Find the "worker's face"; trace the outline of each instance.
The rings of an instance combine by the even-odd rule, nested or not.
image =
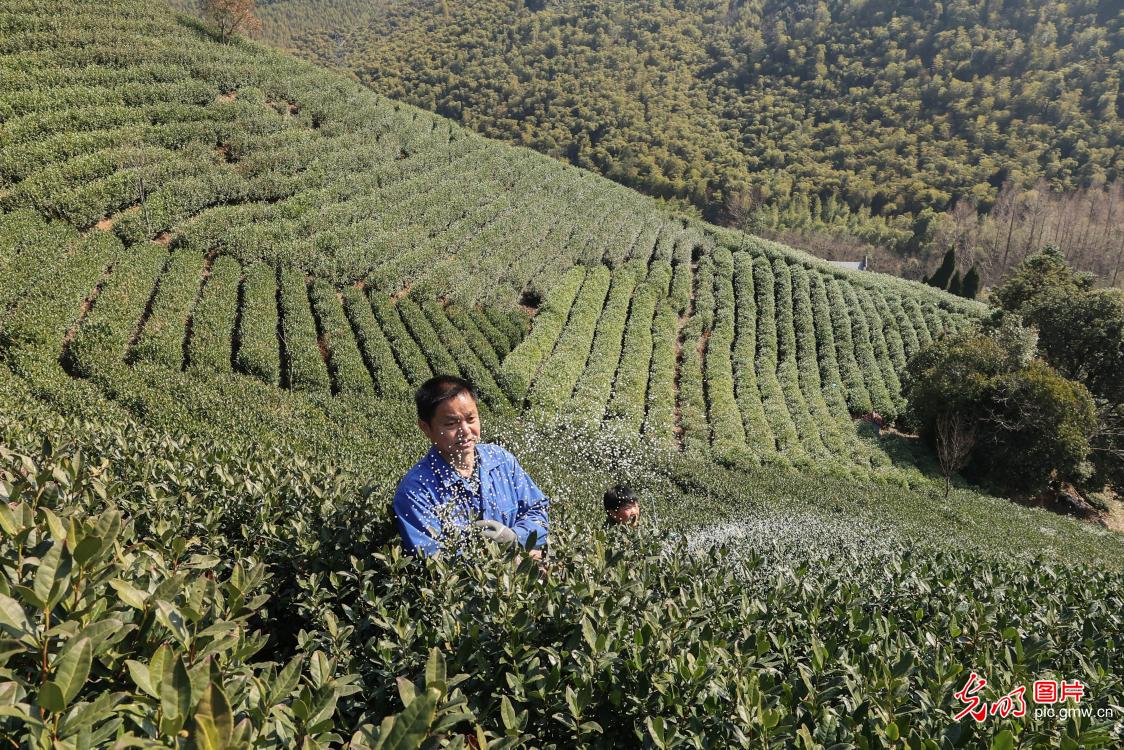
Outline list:
[[[608,511],[609,518],[614,524],[631,525],[637,525],[639,522],[640,509],[638,503],[634,502],[622,506],[616,510]]]
[[[445,401],[438,405],[430,423],[418,420],[418,426],[440,453],[447,458],[464,456],[472,452],[480,437],[480,418],[475,400],[466,392],[462,392],[453,398]]]

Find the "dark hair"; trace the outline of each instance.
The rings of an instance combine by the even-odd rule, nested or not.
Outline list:
[[[628,486],[624,484],[617,484],[605,492],[603,500],[604,504],[604,508],[606,512],[612,512],[638,501],[637,497],[633,490]]]
[[[479,400],[475,386],[469,381],[459,377],[450,375],[437,375],[425,381],[415,393],[415,403],[417,410],[418,419],[428,424],[432,419],[437,407],[442,403],[456,397],[462,393],[468,393],[475,401]]]

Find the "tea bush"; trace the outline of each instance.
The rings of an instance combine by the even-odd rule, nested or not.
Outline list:
[[[469,345],[460,329],[452,323],[446,309],[433,300],[422,303],[422,308],[442,343],[456,361],[457,367],[462,375],[477,386],[484,401],[494,408],[510,408],[510,402],[488,368],[475,353],[474,348]]]
[[[637,278],[644,268],[641,264],[631,263],[617,268],[613,273],[604,310],[597,321],[595,336],[583,372],[577,381],[568,409],[594,421],[601,421],[613,389],[613,382],[622,359],[622,347],[630,304],[637,282]]]
[[[372,290],[370,295],[371,305],[379,325],[382,329],[406,378],[412,386],[418,386],[434,374],[425,355],[404,326],[397,307],[390,299]]]
[[[394,355],[386,338],[374,317],[370,302],[362,290],[353,286],[343,289],[343,303],[348,317],[355,332],[356,340],[368,368],[372,373],[380,395],[387,398],[403,398],[409,393],[409,385],[395,361]]]
[[[173,252],[158,280],[150,311],[129,354],[130,362],[142,361],[180,370],[184,361],[185,330],[201,285],[206,261],[204,257],[190,250],[178,250]]]
[[[284,363],[287,387],[295,391],[330,391],[331,383],[327,367],[327,360],[320,349],[320,341],[310,303],[309,290],[309,281],[304,274],[294,269],[281,269],[279,273],[278,290],[281,348],[286,358]]]
[[[588,270],[581,288],[574,301],[562,333],[558,338],[549,357],[543,362],[539,376],[533,381],[528,397],[531,407],[554,412],[569,400],[576,384],[582,375],[592,347],[598,321],[601,317],[609,289],[611,275],[607,267],[600,265]]]
[[[315,316],[319,324],[320,336],[323,341],[330,375],[335,386],[334,391],[342,395],[361,396],[374,394],[372,379],[361,357],[350,325],[346,317],[335,287],[320,278],[310,285],[310,298]]]
[[[86,377],[97,377],[108,379],[124,362],[131,339],[136,333],[158,277],[168,261],[167,251],[151,242],[134,247],[128,262],[119,257],[116,263],[119,267],[106,281],[82,324],[75,332],[64,355],[75,372]]]
[[[279,384],[281,372],[278,332],[278,316],[276,274],[267,264],[258,263],[247,270],[242,285],[242,301],[237,332],[238,343],[234,357],[237,369],[273,385]]]
[[[279,417],[274,430],[299,428],[281,447],[235,437],[257,424],[235,415],[213,421],[214,437],[175,437],[125,420],[115,423],[59,421],[8,375],[1,380],[4,505],[18,521],[33,507],[40,509],[19,567],[11,562],[26,523],[3,537],[7,589],[31,624],[43,615],[22,593],[48,587],[41,560],[57,545],[60,566],[70,560],[68,590],[87,585],[105,606],[96,617],[121,620],[123,636],[100,651],[91,636],[89,672],[58,717],[38,699],[44,673],[67,698],[72,662],[81,667],[87,598],[68,595],[52,610],[52,623],[78,621],[51,640],[46,671],[21,671],[13,664],[41,664],[41,646],[26,646],[0,664],[0,682],[19,682],[4,705],[26,704],[43,727],[4,714],[7,733],[65,733],[88,714],[93,746],[108,732],[168,743],[162,727],[180,724],[196,744],[210,725],[251,747],[291,746],[302,734],[328,745],[372,746],[383,716],[416,739],[457,746],[468,734],[500,747],[697,746],[800,743],[805,732],[817,743],[890,747],[893,732],[914,744],[945,737],[953,746],[983,744],[1005,729],[1030,746],[1058,744],[1067,735],[1090,746],[1109,746],[1120,728],[1079,718],[1067,724],[1038,719],[950,723],[968,668],[985,673],[1000,692],[1047,674],[1087,681],[1091,705],[1106,706],[1122,689],[1112,665],[1118,657],[1119,546],[1088,547],[1091,536],[1052,522],[1059,557],[1067,547],[1098,556],[1091,567],[1033,555],[1030,539],[973,519],[978,495],[949,501],[967,537],[959,543],[939,530],[929,541],[902,542],[953,523],[935,514],[908,525],[904,509],[919,510],[896,489],[826,477],[811,484],[786,472],[756,474],[751,482],[704,462],[660,459],[628,444],[564,425],[516,431],[491,422],[556,500],[547,570],[475,547],[470,555],[421,563],[402,557],[389,512],[390,487],[412,457],[393,458],[380,441],[361,454],[354,438],[332,448],[346,465],[301,457],[347,435],[313,413]],[[628,535],[597,528],[597,492],[623,471],[645,494],[646,527]],[[77,562],[109,535],[105,514],[122,519],[116,542],[91,560],[114,567],[95,576]],[[277,404],[254,407],[263,417],[294,396],[257,386]],[[558,463],[557,440],[569,440],[568,461]],[[153,686],[154,662],[171,681]],[[330,419],[355,421],[354,404]],[[176,691],[177,657],[187,678]],[[317,449],[311,439],[323,428],[327,441]],[[177,611],[188,635],[176,636]]]
[[[659,296],[654,280],[650,277],[635,287],[623,336],[622,348],[610,397],[605,413],[608,418],[621,423],[635,432],[639,432],[645,417],[645,391],[655,386],[656,380],[648,376],[653,354],[653,318]],[[669,347],[667,357],[660,361],[673,367],[674,357]]]
[[[535,324],[530,334],[514,348],[503,364],[504,374],[513,387],[515,397],[520,398],[525,396],[541,364],[550,353],[562,332],[572,306],[585,277],[586,269],[576,266],[568,272],[563,281],[547,298],[535,318]]]
[[[215,258],[191,319],[191,332],[188,340],[187,367],[223,372],[232,370],[232,345],[238,310],[238,292],[242,274],[241,266],[230,256]]]

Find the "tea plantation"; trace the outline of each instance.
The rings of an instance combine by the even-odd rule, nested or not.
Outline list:
[[[0,1],[0,498],[0,747],[389,748],[438,747],[1112,747],[1124,742],[1124,677],[1120,674],[1124,543],[1114,534],[960,487],[945,499],[930,456],[907,435],[876,435],[852,414],[901,415],[905,361],[945,329],[973,325],[985,308],[890,276],[845,272],[788,248],[683,219],[614,184],[528,151],[492,143],[427,113],[380,98],[347,79],[241,41],[225,45],[159,3]],[[479,547],[458,558],[418,562],[402,556],[389,506],[395,482],[426,448],[412,421],[411,391],[432,374],[453,372],[480,385],[487,438],[509,446],[551,498],[551,557],[544,568]],[[1037,679],[1083,680],[1090,715],[954,718],[970,672],[986,677],[989,702]],[[633,533],[601,528],[600,492],[623,478],[643,495],[644,525]]]

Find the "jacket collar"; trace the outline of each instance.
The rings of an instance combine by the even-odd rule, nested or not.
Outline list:
[[[445,487],[454,486],[463,482],[464,478],[451,466],[432,444],[425,458],[430,467],[431,471],[441,482]],[[481,449],[482,444],[478,444],[474,449],[481,479],[490,472],[500,466],[499,457],[494,455],[492,451]]]

